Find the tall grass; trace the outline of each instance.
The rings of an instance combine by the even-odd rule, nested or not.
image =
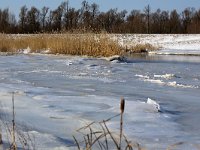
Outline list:
[[[144,53],[150,51],[158,50],[159,48],[160,47],[156,47],[148,43],[144,43],[146,44],[136,44],[130,48],[129,49],[128,51],[131,53]]]
[[[24,150],[34,150],[36,149],[34,140],[34,136],[33,136],[27,132],[30,130],[24,125],[20,125],[16,123],[15,114],[16,116],[15,109],[14,92],[12,92],[12,117],[6,112],[3,111],[2,108],[3,107],[0,102],[0,127],[2,131],[0,132],[5,132],[4,137],[0,134],[1,139],[0,144],[0,149],[13,150],[21,149]],[[7,138],[7,140],[4,144],[4,139],[5,141]],[[26,129],[27,131],[25,131]]]
[[[19,50],[23,49],[30,48],[31,52],[40,52],[45,50],[49,50],[49,53],[54,54],[80,55],[95,56],[93,57],[104,56],[121,55],[122,53],[122,47],[118,45],[119,44],[113,41],[105,34],[95,34],[91,33],[79,34],[73,34],[67,33],[69,34],[44,34],[22,35],[11,35],[1,34],[0,37],[0,51],[3,52],[11,52],[15,53],[19,52]]]

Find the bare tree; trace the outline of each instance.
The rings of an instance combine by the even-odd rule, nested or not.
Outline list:
[[[21,7],[19,15],[19,20],[16,22],[15,15],[9,12],[9,9],[0,9],[0,32],[7,33],[26,33],[47,32],[51,32],[56,31],[61,32],[65,30],[68,31],[72,31],[78,29],[84,31],[91,31],[95,32],[104,31],[111,33],[148,33],[146,34],[155,33],[200,33],[200,9],[196,10],[193,8],[188,8],[184,9],[181,13],[178,13],[177,10],[168,11],[157,9],[156,11],[152,12],[149,4],[142,11],[138,10],[133,10],[128,15],[126,10],[118,11],[118,9],[111,9],[105,12],[99,11],[99,6],[95,3],[90,4],[85,0],[81,3],[81,8],[77,9],[69,6],[69,0],[61,3],[55,10],[51,10],[45,6],[40,10],[34,7],[29,10],[25,5]]]
[[[174,11],[171,11],[170,15],[169,26],[170,33],[180,33],[181,31],[181,24],[180,17],[176,10],[172,10]]]
[[[189,33],[188,28],[192,20],[192,17],[194,13],[194,8],[189,8],[191,7],[187,8],[182,12],[183,29],[184,34],[185,33]]]
[[[151,33],[150,32],[150,11],[151,13],[150,5],[147,5],[144,10],[145,16],[146,14],[147,26],[147,34]]]
[[[127,25],[126,32],[131,33],[146,33],[145,29],[146,27],[146,25],[144,21],[145,20],[145,16],[139,11],[141,10],[132,10],[130,14],[127,17]]]
[[[2,12],[1,10],[0,17],[0,28],[1,32],[6,33],[8,32],[9,28],[9,9],[8,8],[4,9]]]
[[[28,10],[25,4],[22,8],[21,6],[19,17],[19,24],[20,32],[25,32],[26,29],[26,25],[27,21],[26,19],[27,11]]]
[[[167,11],[162,11],[160,15],[161,28],[161,32],[159,33],[169,33],[169,12]]]
[[[56,10],[52,11],[52,30],[57,31],[61,31],[62,27],[62,19],[64,11],[66,8],[66,2],[64,2],[60,4]]]
[[[66,30],[69,30],[70,26],[69,28],[70,21],[70,17],[69,19],[70,16],[70,12],[71,8],[69,6],[69,1],[67,1],[66,4],[66,6],[64,14],[64,19],[63,19],[65,24],[66,25],[64,25]],[[73,11],[75,10],[74,8]]]
[[[77,29],[78,28],[78,24],[79,18],[80,10],[75,10],[75,8],[69,8],[67,14],[66,12],[64,16],[65,28],[66,30],[70,30]]]
[[[90,30],[91,28],[91,16],[90,7],[89,3],[85,0],[82,2],[82,3],[80,20],[81,25],[84,31],[85,30]]]
[[[45,31],[46,30],[45,25],[46,27],[46,20],[47,14],[49,10],[49,8],[47,7],[43,7],[41,13],[41,21],[42,27],[42,31]]]
[[[197,11],[196,11],[192,19],[192,23],[190,27],[191,30],[189,31],[192,33],[196,33],[197,34],[198,33],[199,35],[200,31],[200,9]]]
[[[91,21],[92,19],[91,25],[93,30],[97,30],[97,24],[98,24],[97,20],[97,16],[98,16],[100,12],[99,11],[99,7],[96,3],[92,3],[94,4],[91,4],[91,14],[92,12],[91,17]]]
[[[26,17],[27,19],[28,33],[32,33],[39,32],[40,30],[40,17],[39,19],[40,15],[40,11],[36,8],[34,7],[30,7],[32,8],[27,12],[27,17]]]
[[[152,13],[151,18],[152,19],[151,26],[151,32],[154,33],[161,33],[161,16],[160,18],[161,14],[161,10],[159,9],[157,9],[156,12]]]

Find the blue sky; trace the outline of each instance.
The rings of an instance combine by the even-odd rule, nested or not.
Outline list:
[[[146,5],[150,4],[151,8],[153,11],[159,8],[162,10],[171,10],[176,9],[180,12],[185,8],[189,7],[193,7],[197,9],[200,9],[200,0],[86,0],[90,3],[94,3],[93,2],[97,3],[100,7],[101,12],[102,11],[106,11],[110,9],[111,8],[117,8],[120,10],[126,9],[129,12],[134,9],[136,9],[143,10]],[[55,9],[60,3],[64,1],[65,0],[0,0],[0,9],[9,8],[11,12],[18,16],[19,11],[21,7],[21,6],[26,5],[29,9],[32,5],[40,9],[44,6],[48,6],[51,9]],[[81,8],[81,2],[84,0],[69,0],[70,6],[77,8]]]

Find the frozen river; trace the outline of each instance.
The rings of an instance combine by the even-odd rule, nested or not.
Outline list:
[[[121,97],[125,97],[126,103],[124,122],[124,132],[131,140],[136,141],[148,149],[166,149],[168,146],[177,142],[185,142],[181,149],[195,149],[195,144],[200,144],[200,65],[200,56],[188,56],[140,55],[129,58],[126,63],[110,62],[103,59],[97,59],[81,57],[41,55],[14,55],[12,56],[0,56],[0,92],[1,110],[9,114],[11,113],[11,92],[15,91],[16,118],[18,126],[25,125],[28,132],[34,134],[35,138],[35,144],[37,149],[68,149],[65,147],[73,143],[72,135],[75,134],[75,130],[88,122],[99,121],[113,116],[119,113],[119,102]],[[157,112],[154,106],[146,103],[148,98],[155,100],[161,106],[161,112]],[[109,122],[109,127],[114,130],[119,128],[119,119],[115,119]]]

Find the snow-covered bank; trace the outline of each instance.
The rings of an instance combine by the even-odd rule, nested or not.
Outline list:
[[[191,54],[189,53],[196,55],[196,54],[200,54],[200,34],[115,34],[117,35],[112,35],[112,38],[118,42],[122,46],[130,48],[135,46],[137,44],[144,44],[148,43],[152,45],[161,49],[161,51],[155,51],[151,53],[168,54],[172,54],[170,53],[179,54]]]
[[[91,44],[97,44],[96,46],[92,46],[93,52],[85,53],[80,52],[76,51],[78,43],[75,43],[73,48],[71,47],[65,47],[71,44],[67,38],[76,37],[89,38],[87,34],[85,36],[81,34],[52,34],[54,35],[46,34],[36,34],[32,35],[28,34],[26,35],[16,34],[6,35],[7,39],[11,39],[6,43],[2,43],[7,45],[1,48],[7,48],[8,53],[10,51],[10,47],[16,47],[16,53],[21,53],[28,54],[33,52],[46,54],[51,53],[55,54],[76,55],[87,55],[97,57],[95,56],[105,56],[104,50],[106,50],[106,57],[114,55],[120,55],[121,49],[119,45],[123,47],[123,49],[129,48],[135,52],[138,45],[142,46],[143,44],[142,51],[144,48],[144,51],[152,49],[161,49],[158,51],[149,52],[152,54],[165,54],[192,55],[200,55],[200,34],[90,34],[92,40],[87,43],[81,45],[85,48],[83,52],[85,52],[91,49]],[[30,38],[34,40],[27,40],[26,43],[27,47],[25,49],[23,44],[22,46],[24,48],[17,47],[12,39],[16,39],[20,40],[22,38]],[[110,40],[106,42],[109,42],[103,45],[96,40],[94,42],[92,41],[95,37],[96,39],[106,38],[101,40],[104,41],[109,38],[115,41],[113,47],[109,44]],[[62,49],[66,51],[64,52],[61,51],[51,52],[57,49]],[[80,42],[80,39],[75,38],[74,42]],[[44,38],[48,39],[45,42],[40,40]],[[56,41],[63,44],[55,44],[55,40]],[[75,50],[75,52],[71,54],[71,49]],[[40,46],[39,42],[43,42],[42,46]],[[90,45],[90,47],[84,47],[84,45]],[[146,45],[151,45],[152,47],[144,46]],[[99,47],[99,50],[95,50],[95,49]],[[103,53],[100,53],[97,55],[98,51]],[[100,48],[98,45],[99,43],[101,46]],[[114,50],[116,52],[111,52]],[[35,45],[36,47],[31,46]]]

